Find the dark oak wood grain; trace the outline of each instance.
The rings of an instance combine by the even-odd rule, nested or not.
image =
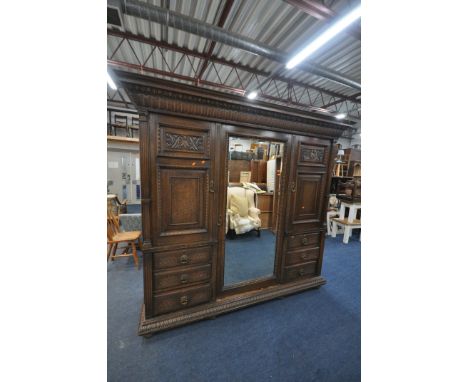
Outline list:
[[[334,155],[334,141],[347,126],[323,115],[294,110],[257,101],[252,102],[240,97],[130,73],[117,72],[120,81],[139,110],[144,268],[144,301],[139,330],[139,335],[145,335],[241,308],[272,299],[323,285],[325,281],[320,275],[323,256],[326,208]],[[276,256],[273,276],[224,288],[224,261],[226,213],[226,200],[229,139],[232,136],[284,143],[281,172],[274,200],[259,201],[277,212],[272,220],[276,234]],[[254,167],[254,176],[263,178],[263,169]]]

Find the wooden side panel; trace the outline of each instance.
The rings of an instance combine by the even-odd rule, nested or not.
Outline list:
[[[151,141],[150,136],[152,119],[154,121],[154,115],[151,115],[145,111],[142,111],[139,116],[139,129],[141,172],[141,183],[142,187],[141,194],[142,222],[143,246],[144,255],[143,256],[143,263],[144,273],[143,271],[144,292],[145,316],[150,318],[153,314],[152,283],[152,254],[144,250],[152,247],[151,236],[151,170]]]
[[[291,203],[290,209],[288,215],[287,234],[292,235],[317,230],[323,228],[323,213],[325,206],[325,199],[327,188],[327,174],[331,142],[314,138],[295,136],[294,143],[294,147],[290,169],[290,184],[289,191]]]
[[[283,249],[287,253],[282,265],[281,280],[287,282],[306,277],[314,277],[320,274],[323,254],[325,222],[329,184],[329,175],[332,158],[332,141],[300,136],[295,136],[293,140],[293,151],[291,157],[290,173],[288,195],[291,202],[287,210],[285,243]]]

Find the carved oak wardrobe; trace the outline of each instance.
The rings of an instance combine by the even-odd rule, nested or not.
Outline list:
[[[329,188],[335,153],[333,144],[347,126],[330,117],[270,104],[259,101],[121,71],[116,71],[119,81],[139,110],[142,199],[144,301],[140,318],[139,335],[146,335],[224,313],[297,292],[322,286],[327,281],[321,276]],[[274,142],[282,147],[281,164],[274,200],[277,205],[272,233],[263,231],[262,236],[252,234],[246,239],[259,244],[268,235],[273,238],[271,275],[231,285],[225,283],[228,246],[242,244],[243,238],[229,241],[226,237],[226,191],[230,185],[228,166],[231,139],[255,142]],[[234,257],[242,256],[234,251]]]

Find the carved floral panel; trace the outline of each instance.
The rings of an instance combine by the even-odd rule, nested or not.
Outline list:
[[[323,163],[324,159],[324,149],[322,148],[304,148],[304,146],[301,150],[301,162]]]
[[[175,150],[197,152],[204,152],[204,140],[202,136],[196,136],[184,135],[167,132],[165,134],[165,144],[168,149]]]

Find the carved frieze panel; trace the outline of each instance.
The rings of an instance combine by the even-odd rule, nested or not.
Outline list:
[[[204,152],[204,142],[203,137],[199,136],[184,135],[167,132],[165,134],[165,140],[166,148],[173,150],[181,151],[185,151]]]
[[[327,163],[328,159],[328,149],[327,147],[316,145],[318,146],[303,144],[301,144],[300,147],[298,160],[300,165],[311,166],[325,167]]]
[[[209,130],[192,130],[169,126],[161,123],[159,131],[159,151],[158,155],[178,157],[195,158],[208,158],[210,154]]]
[[[301,161],[304,162],[310,162],[321,163],[323,162],[324,154],[324,149],[322,148],[302,148],[301,153]]]

